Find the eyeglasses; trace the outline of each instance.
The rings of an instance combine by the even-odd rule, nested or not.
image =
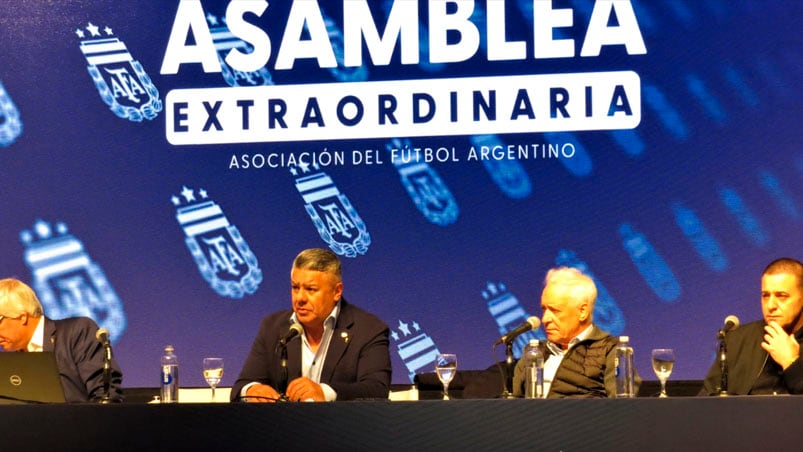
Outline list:
[[[19,319],[24,315],[20,315],[16,317],[12,317],[4,315],[0,315],[0,323],[2,322],[4,318],[15,319],[13,320]]]

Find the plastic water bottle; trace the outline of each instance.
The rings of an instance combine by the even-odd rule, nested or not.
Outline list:
[[[631,398],[635,397],[634,372],[633,349],[629,344],[629,336],[619,336],[619,343],[616,348],[615,364],[616,366],[616,398]]]
[[[543,377],[544,357],[539,347],[539,340],[532,339],[524,349],[522,356],[525,364],[525,398],[543,398]]]
[[[179,365],[177,356],[174,353],[174,347],[171,345],[167,345],[164,350],[164,354],[161,358],[161,403],[177,403],[179,390]]]

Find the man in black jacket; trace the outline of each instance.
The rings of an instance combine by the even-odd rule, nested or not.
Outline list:
[[[389,327],[375,316],[347,302],[343,297],[343,287],[340,262],[333,252],[322,249],[309,249],[301,252],[295,259],[290,273],[292,308],[279,311],[264,318],[245,363],[230,394],[233,401],[268,402],[286,399],[294,401],[321,401],[350,400],[362,398],[387,398],[391,376],[391,365],[389,351]],[[291,327],[298,328],[298,336],[288,340]],[[282,339],[286,348],[282,350]]]
[[[803,363],[800,358],[800,344],[803,339],[803,264],[795,259],[782,258],[774,261],[765,268],[761,280],[761,306],[764,319],[749,323],[727,334],[725,342],[727,352],[726,361],[728,372],[727,393],[736,395],[759,394],[803,394]],[[722,375],[718,359],[713,364],[704,381],[702,395],[720,395]]]

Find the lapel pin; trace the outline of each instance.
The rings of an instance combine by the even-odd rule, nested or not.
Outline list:
[[[347,343],[349,342],[349,337],[348,332],[344,332],[346,331],[342,332],[341,333],[341,338],[343,338],[344,342]]]

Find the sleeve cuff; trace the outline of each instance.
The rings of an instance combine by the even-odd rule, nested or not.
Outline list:
[[[337,394],[332,387],[327,384],[323,383],[320,383],[325,399],[328,402],[335,401],[337,398]]]

